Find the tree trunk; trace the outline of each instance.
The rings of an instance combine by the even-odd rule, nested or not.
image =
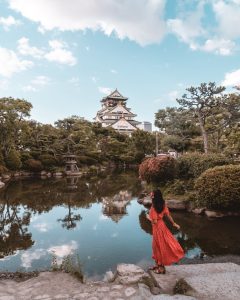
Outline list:
[[[198,111],[198,118],[201,131],[203,139],[204,149],[204,153],[207,154],[208,152],[208,135],[205,129],[204,125],[203,118],[200,111]]]

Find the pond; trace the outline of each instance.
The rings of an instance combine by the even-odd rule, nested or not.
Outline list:
[[[22,271],[45,270],[50,268],[54,257],[61,263],[62,259],[68,255],[74,255],[79,258],[85,275],[91,277],[99,277],[110,269],[114,270],[118,263],[132,263],[145,267],[151,264],[151,227],[146,218],[147,209],[137,202],[138,197],[142,191],[142,187],[135,173],[125,173],[96,176],[89,178],[36,179],[20,180],[9,182],[6,188],[0,192],[0,271]],[[240,218],[227,218],[210,220],[203,216],[196,216],[190,213],[179,213],[173,213],[174,220],[181,225],[181,232],[172,231],[186,251],[186,258],[194,258],[199,257],[203,254],[210,255],[240,254],[240,238],[238,232]]]

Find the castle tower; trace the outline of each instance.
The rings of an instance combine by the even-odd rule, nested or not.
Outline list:
[[[137,126],[141,123],[133,119],[137,116],[132,113],[130,108],[127,108],[126,103],[128,99],[120,94],[117,89],[109,95],[105,97],[101,100],[102,105],[102,109],[98,111],[96,116],[94,120],[101,123],[103,127],[111,127],[120,132],[126,134],[130,135],[133,131],[137,130]]]

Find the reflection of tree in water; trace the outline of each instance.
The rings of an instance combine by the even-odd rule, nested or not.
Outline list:
[[[165,220],[166,224],[171,232],[173,233],[178,241],[185,251],[187,251],[196,247],[196,244],[193,239],[189,238],[183,231],[178,231],[178,232],[174,230],[167,220],[166,218]],[[148,211],[144,210],[143,209],[139,215],[139,219],[140,227],[147,233],[152,235],[152,227],[151,222],[147,219],[146,214],[147,216]]]
[[[236,217],[229,218],[209,219],[204,216],[197,216],[193,214],[189,213],[174,213],[173,215],[176,222],[180,224],[182,229],[187,235],[193,241],[202,249],[202,251],[208,255],[220,255],[231,254],[240,255],[240,237],[239,233],[240,219]]]
[[[27,249],[33,245],[32,237],[31,233],[28,233],[28,226],[30,222],[31,214],[30,212],[26,211],[22,214],[20,210],[19,206],[15,206],[11,205],[7,202],[0,204],[0,258],[10,255],[14,255],[17,250],[23,250]]]
[[[126,208],[132,198],[132,194],[128,191],[124,191],[119,191],[119,193],[111,197],[103,197],[102,200],[102,206],[103,214],[109,217],[115,222],[118,223],[121,218],[127,214],[127,212]]]
[[[27,249],[33,245],[32,237],[28,230],[31,215],[39,214],[51,211],[54,207],[58,206],[65,205],[67,209],[67,214],[60,221],[63,227],[69,229],[75,227],[77,222],[81,221],[81,216],[72,211],[81,208],[89,209],[93,203],[101,202],[103,198],[109,198],[109,200],[123,191],[129,191],[129,197],[137,196],[141,189],[136,173],[130,172],[118,174],[107,174],[83,178],[72,178],[50,179],[43,180],[37,179],[28,179],[12,181],[8,183],[5,189],[0,191],[0,255],[3,256],[14,254],[16,250]],[[122,213],[125,214],[127,204],[122,201]],[[113,208],[113,213],[116,213]]]
[[[78,181],[78,177],[72,177],[68,178],[67,176],[66,181],[66,187],[65,191],[62,192],[62,195],[63,199],[67,198],[64,202],[67,207],[68,211],[67,215],[62,219],[57,219],[59,220],[57,221],[62,223],[62,227],[68,229],[72,229],[76,227],[78,220],[79,222],[82,218],[79,214],[75,214],[71,211],[74,209],[78,209],[77,208],[75,204],[77,200],[77,199],[74,198],[78,196],[77,195],[76,191],[78,187],[77,185]]]

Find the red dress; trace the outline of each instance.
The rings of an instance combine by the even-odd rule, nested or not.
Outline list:
[[[151,220],[157,219],[157,223],[152,225],[153,234],[152,247],[153,253],[152,257],[158,265],[170,265],[173,263],[177,262],[184,256],[184,252],[182,248],[178,242],[169,230],[165,224],[163,220],[164,215],[169,215],[169,211],[166,205],[160,214],[156,212],[152,205],[149,214]]]

